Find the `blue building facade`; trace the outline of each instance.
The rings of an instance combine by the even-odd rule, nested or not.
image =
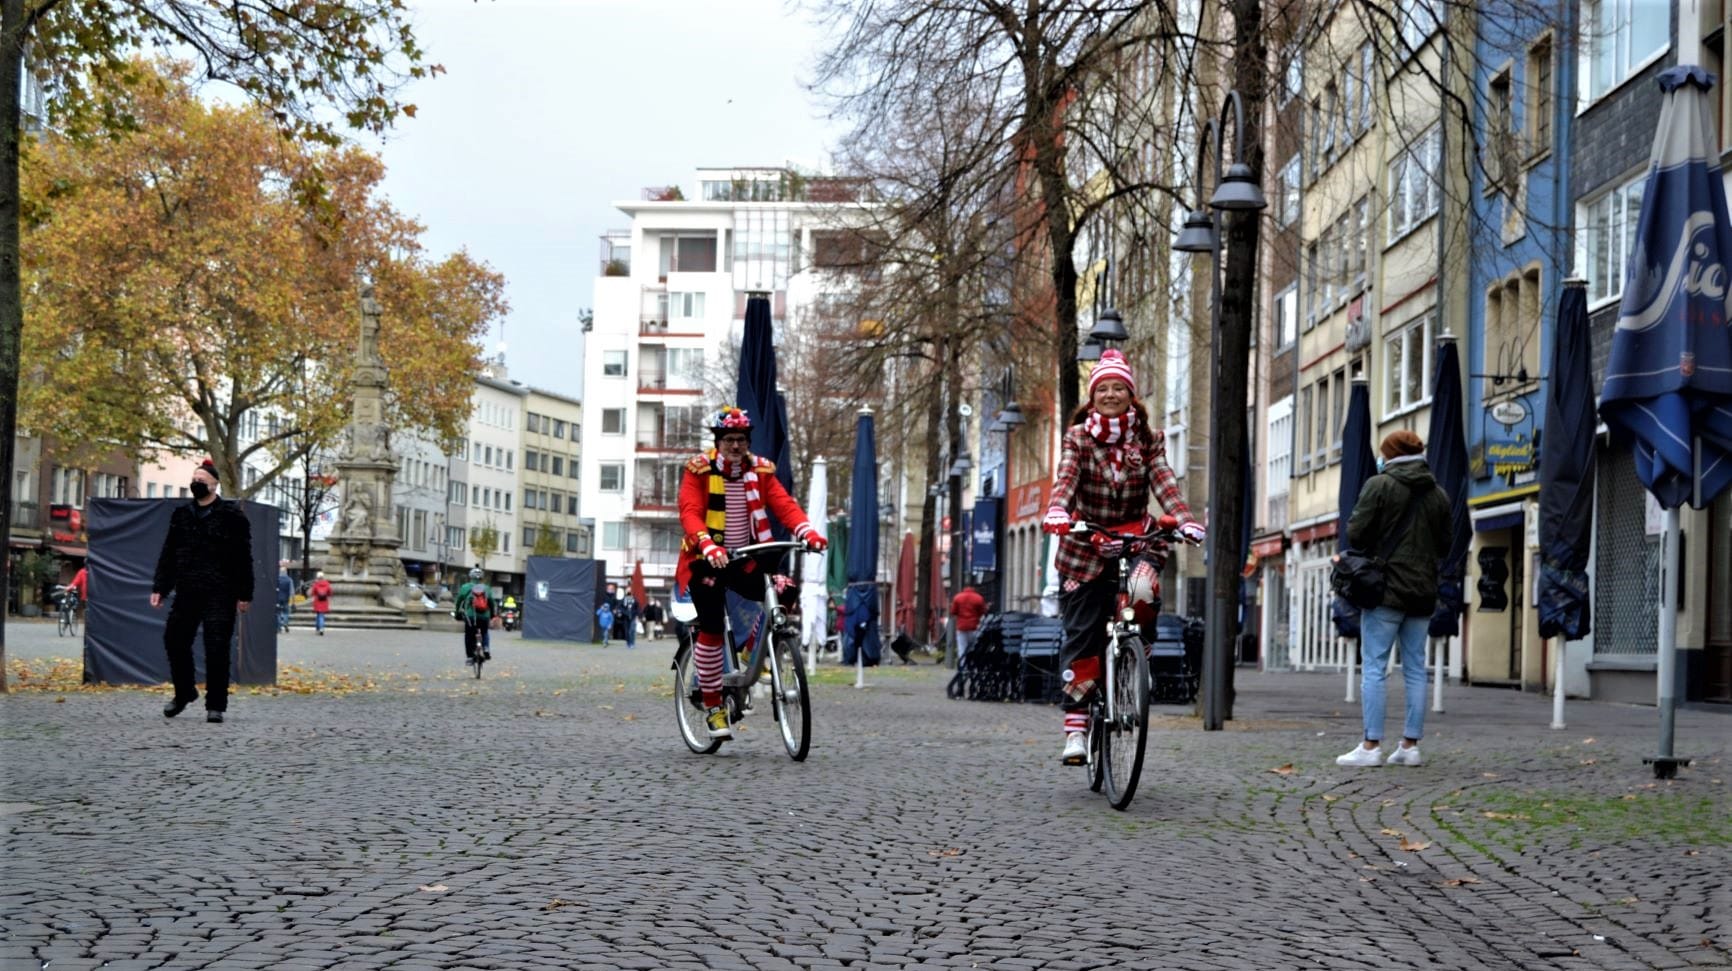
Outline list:
[[[1575,74],[1573,33],[1567,24],[1508,16],[1480,17],[1475,36],[1473,126],[1477,157],[1470,180],[1468,332],[1460,350],[1468,411],[1465,420],[1470,458],[1470,507],[1475,539],[1469,558],[1466,677],[1474,682],[1540,685],[1547,675],[1530,591],[1537,568],[1538,445],[1543,432],[1543,388],[1551,357],[1557,307],[1565,279],[1572,273],[1570,163],[1573,140]]]

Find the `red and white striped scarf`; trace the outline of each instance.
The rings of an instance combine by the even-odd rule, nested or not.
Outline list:
[[[714,540],[727,544],[727,486],[730,480],[738,482],[743,488],[747,517],[753,542],[766,542],[773,538],[759,488],[758,476],[754,470],[759,463],[757,458],[748,453],[742,461],[731,462],[712,449],[708,455],[716,473],[710,480],[710,500],[706,524]]]
[[[1109,463],[1108,475],[1114,483],[1123,483],[1126,478],[1124,470],[1126,449],[1132,442],[1138,421],[1136,411],[1128,410],[1119,416],[1109,417],[1101,415],[1097,410],[1091,409],[1084,421],[1085,430],[1100,444],[1107,447]]]

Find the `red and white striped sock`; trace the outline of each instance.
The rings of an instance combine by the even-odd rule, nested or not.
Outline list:
[[[724,653],[721,635],[700,632],[695,639],[694,650],[694,661],[704,705],[710,708],[720,707],[724,667]]]
[[[1074,732],[1086,732],[1088,727],[1088,712],[1066,712],[1064,720],[1064,730],[1067,735]]]

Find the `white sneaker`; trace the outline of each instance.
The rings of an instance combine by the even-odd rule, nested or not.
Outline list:
[[[1356,767],[1375,767],[1383,764],[1383,752],[1381,747],[1368,749],[1361,744],[1355,746],[1351,751],[1337,757],[1336,764],[1341,766]]]
[[[1070,766],[1087,764],[1087,756],[1086,735],[1082,732],[1071,732],[1066,735],[1065,746],[1061,758],[1062,764]]]
[[[1417,745],[1411,746],[1402,746],[1398,745],[1390,751],[1385,764],[1395,765],[1418,766],[1422,764],[1422,758]]]

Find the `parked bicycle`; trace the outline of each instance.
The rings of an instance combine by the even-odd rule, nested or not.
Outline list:
[[[1141,580],[1145,576],[1134,569],[1140,553],[1152,544],[1171,545],[1185,541],[1177,531],[1178,519],[1163,514],[1150,532],[1140,533],[1087,522],[1073,523],[1071,533],[1108,532],[1123,541],[1118,577],[1119,590],[1103,659],[1104,681],[1090,703],[1086,743],[1091,791],[1100,792],[1104,784],[1111,806],[1122,811],[1128,807],[1138,786],[1145,757],[1149,716],[1150,679],[1147,648],[1143,640],[1143,624],[1152,622],[1160,608],[1158,580],[1133,591],[1133,573]]]
[[[53,597],[57,605],[57,636],[77,636],[79,624],[78,613],[81,601],[76,590],[68,586],[58,585],[53,589]]]
[[[764,569],[763,620],[749,653],[744,655],[730,619],[725,640],[730,669],[723,676],[723,703],[732,725],[754,711],[754,687],[767,682],[772,714],[789,757],[802,762],[808,754],[810,739],[809,689],[801,651],[799,626],[777,599],[774,570]],[[674,707],[681,737],[691,752],[710,755],[720,748],[724,740],[709,737],[705,723],[705,706],[698,686],[691,639],[683,639],[673,659]],[[805,543],[780,541],[754,544],[727,550],[729,558],[764,557],[806,550]]]

